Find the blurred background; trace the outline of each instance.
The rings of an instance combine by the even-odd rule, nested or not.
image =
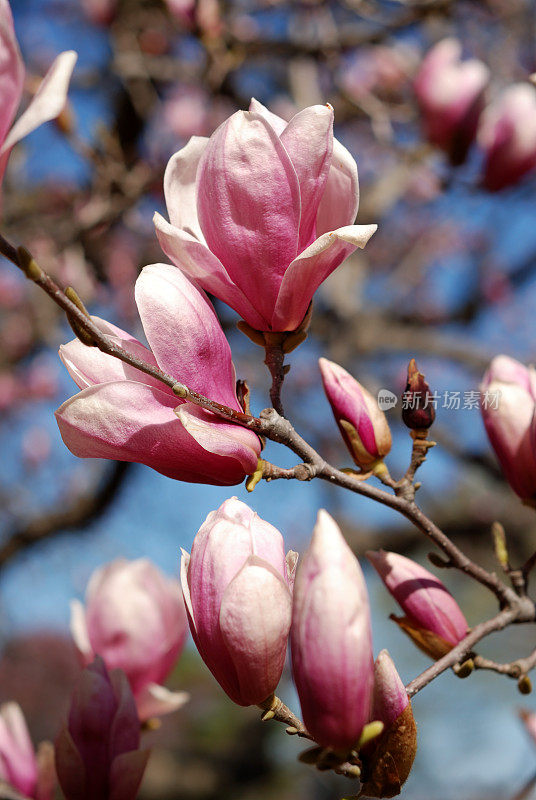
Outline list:
[[[91,311],[140,336],[133,283],[143,265],[164,260],[151,225],[155,209],[165,214],[161,181],[168,158],[194,135],[206,135],[254,96],[286,119],[306,105],[329,102],[335,107],[336,135],[357,159],[362,189],[358,223],[378,223],[379,230],[365,250],[348,259],[316,292],[310,338],[289,358],[292,367],[283,389],[284,408],[300,432],[336,466],[351,466],[321,388],[317,360],[322,354],[340,363],[371,390],[403,391],[408,359],[414,355],[439,400],[433,435],[438,444],[421,470],[420,503],[455,542],[487,567],[494,569],[489,526],[498,519],[506,526],[513,562],[525,560],[534,548],[535,512],[523,507],[501,476],[485,437],[477,404],[469,402],[491,357],[502,351],[527,362],[534,358],[536,272],[535,178],[531,171],[495,192],[483,185],[485,151],[472,145],[463,164],[430,141],[413,85],[427,50],[448,35],[458,38],[466,55],[487,63],[491,77],[482,103],[494,102],[509,85],[527,80],[536,67],[536,4],[531,0],[299,0],[11,0],[16,31],[25,61],[27,100],[58,51],[75,48],[79,55],[64,116],[27,137],[12,153],[3,187],[2,233],[27,248],[62,285],[72,284]],[[68,634],[69,599],[82,596],[93,568],[114,558],[147,556],[169,574],[177,575],[180,546],[188,549],[200,524],[233,490],[174,482],[140,465],[75,459],[62,444],[52,411],[76,390],[57,357],[58,346],[73,336],[53,303],[2,259],[0,269],[0,700],[19,700],[35,740],[54,738],[78,669]],[[146,738],[154,747],[141,798],[325,800],[352,792],[344,778],[319,773],[294,761],[301,747],[274,724],[260,725],[258,711],[233,707],[189,644],[169,684],[191,691],[192,701]],[[402,796],[416,800],[511,798],[536,769],[536,754],[516,715],[517,705],[536,706],[518,695],[515,681],[481,672],[462,682],[448,672],[415,698],[414,709],[419,729],[419,754]],[[304,550],[320,506],[334,514],[359,557],[369,548],[393,548],[426,564],[427,544],[411,525],[390,511],[324,483],[261,483],[250,496],[241,485],[233,491],[283,532],[288,549]],[[395,604],[364,563],[372,603],[375,652],[387,646],[406,682],[429,664],[388,618]],[[262,351],[235,329],[236,315],[227,306],[216,304],[233,351],[238,375],[249,382],[255,412],[268,405],[268,382]],[[494,598],[462,576],[441,573],[473,625],[495,611]],[[535,647],[532,630],[520,626],[484,642],[479,652],[502,661],[528,654]],[[395,476],[406,468],[412,443],[397,408],[388,412],[395,445],[387,463]],[[266,458],[285,467],[294,460],[271,444]],[[536,129],[536,106],[521,122],[527,134]],[[295,709],[298,705],[287,676],[281,694]],[[442,397],[460,392],[460,408],[448,408]]]

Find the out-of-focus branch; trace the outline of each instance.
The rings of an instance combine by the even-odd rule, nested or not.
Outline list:
[[[67,507],[41,515],[26,524],[11,531],[5,540],[0,546],[0,569],[4,567],[10,560],[24,550],[63,531],[82,527],[100,516],[109,507],[116,497],[123,483],[131,464],[127,462],[114,462],[112,469],[107,469],[105,475],[88,493],[76,496]]]

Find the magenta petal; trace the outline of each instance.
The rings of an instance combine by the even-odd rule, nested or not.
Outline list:
[[[334,138],[332,159],[328,177],[317,214],[316,225],[316,236],[320,237],[324,233],[353,224],[356,218],[359,204],[359,189],[357,165],[351,154],[338,140]]]
[[[333,149],[333,109],[329,106],[316,105],[307,108],[294,116],[281,135],[281,139],[296,171],[299,183],[302,209],[298,250],[305,249],[316,237],[316,217],[330,168]]]
[[[24,67],[15,34],[11,9],[7,0],[0,0],[0,106],[1,110],[0,117],[0,145],[3,143],[21,100],[24,80]]]
[[[245,473],[238,459],[230,454],[227,436],[224,441],[225,455],[209,452],[199,445],[179,422],[173,410],[179,400],[172,395],[146,385],[129,381],[118,381],[88,388],[64,403],[55,413],[64,443],[78,457],[104,458],[142,463],[169,477],[179,480],[220,485],[232,485],[244,479]],[[216,434],[211,446],[216,450]],[[223,423],[224,434],[229,426]],[[215,421],[214,425],[217,429],[221,423]],[[251,449],[251,463],[255,454]]]
[[[252,301],[266,319],[271,317],[281,278],[287,266],[296,257],[301,211],[299,184],[293,165],[280,139],[264,117],[252,112],[235,112],[213,135],[200,162],[198,174],[198,215],[208,247],[222,262],[231,278]]]
[[[199,162],[209,140],[205,137],[193,136],[185,147],[172,156],[168,163],[164,177],[164,191],[169,218],[172,225],[180,229],[184,229],[199,239],[203,239],[197,216],[197,196],[196,179]]]
[[[231,358],[230,348],[213,309],[207,298],[181,271],[170,265],[154,264],[144,268],[136,283],[135,294],[139,312],[148,341],[160,367],[179,381],[210,398],[240,410],[235,392],[235,373]]]
[[[349,226],[324,234],[299,255],[289,266],[282,281],[272,321],[272,329],[280,331],[293,330],[299,326],[303,319],[316,289],[341,262],[357,248],[363,248],[377,229],[377,225],[364,225],[360,226]]]
[[[61,359],[73,379],[81,390],[92,385],[119,380],[134,380],[154,386],[163,390],[164,385],[155,378],[110,355],[104,353],[95,347],[88,347],[78,340],[74,339],[65,345],[60,346],[59,353]],[[97,317],[92,317],[92,321],[96,324],[99,329],[125,350],[153,366],[158,367],[156,360],[150,350],[129,334],[116,326]]]
[[[164,220],[159,214],[155,214],[154,222],[159,243],[166,255],[187,275],[206,291],[214,295],[225,302],[256,330],[269,330],[269,320],[265,320],[253,306],[240,288],[233,283],[226,270],[217,257],[209,250],[205,244],[186,231],[180,230]]]
[[[69,83],[78,55],[73,51],[67,51],[58,55],[43,80],[37,92],[28,107],[15,124],[4,142],[0,152],[4,152],[11,148],[15,143],[44,123],[57,117],[63,109],[66,102]]]

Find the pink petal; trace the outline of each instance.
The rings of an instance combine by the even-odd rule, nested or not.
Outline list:
[[[139,370],[112,356],[105,354],[96,347],[88,347],[78,340],[74,339],[65,345],[60,346],[59,353],[61,359],[73,379],[79,388],[83,389],[96,384],[120,380],[132,380],[151,385],[165,391],[164,384],[151,376]],[[126,332],[108,322],[97,317],[92,317],[92,321],[108,336],[117,344],[127,351],[153,366],[158,367],[156,360],[151,351],[136,339]]]
[[[340,263],[357,248],[364,248],[368,241],[377,229],[377,225],[361,225],[359,226],[349,226],[324,234],[299,255],[289,266],[284,276],[276,303],[272,321],[272,329],[277,331],[294,330],[300,325],[317,288]]]
[[[11,9],[7,0],[0,0],[0,106],[1,110],[0,117],[0,145],[4,140],[15,115],[21,99],[24,80],[24,67],[15,34]]]
[[[236,456],[229,445],[228,424],[214,421],[215,430],[211,441],[212,453],[201,447],[179,422],[173,410],[178,398],[149,386],[129,381],[118,381],[90,387],[68,400],[57,410],[56,415],[63,441],[73,454],[79,457],[104,458],[142,463],[169,477],[179,480],[220,485],[230,485],[240,482],[246,476],[239,459],[245,460],[243,452]],[[224,455],[216,453],[220,427],[222,431],[222,448]],[[256,453],[248,447],[243,447],[251,456],[251,464],[257,463]]]
[[[241,411],[235,393],[235,373],[231,358],[230,348],[212,307],[205,295],[179,270],[170,265],[154,264],[144,268],[136,283],[135,294],[137,304],[147,338],[160,367],[188,387]]]
[[[154,222],[159,243],[166,255],[189,277],[205,290],[227,303],[231,307],[247,322],[256,330],[269,330],[269,323],[255,309],[240,288],[233,283],[226,270],[217,257],[202,243],[186,231],[182,231],[165,221],[159,214],[155,214]]]
[[[66,102],[69,83],[78,55],[73,51],[66,51],[57,56],[42,82],[37,92],[28,107],[12,128],[0,151],[4,152],[11,148],[15,143],[44,123],[57,117],[63,109]]]
[[[83,664],[86,666],[94,659],[94,653],[90,641],[87,627],[85,610],[83,604],[78,600],[72,600],[70,604],[71,611],[70,622],[70,631],[79,656]]]
[[[260,443],[256,434],[239,425],[230,424],[220,420],[202,409],[189,403],[185,403],[177,408],[175,413],[190,436],[207,452],[217,455],[234,459],[240,463],[245,474],[250,474],[256,469],[260,451]]]
[[[260,703],[268,697],[276,688],[282,673],[286,654],[288,634],[291,620],[291,595],[284,580],[272,566],[257,556],[251,556],[228,586],[223,596],[219,619],[222,636],[235,667],[240,687],[241,700],[244,705]]]
[[[278,136],[261,115],[241,111],[234,114],[213,134],[200,162],[198,174],[198,216],[209,248],[222,262],[231,278],[242,290],[266,319],[270,318],[282,275],[288,265],[296,255],[301,211],[299,185],[293,165]]]
[[[289,123],[288,122],[271,111],[261,103],[252,97],[249,108],[249,111],[264,117],[266,120],[277,134],[279,137],[281,135]]]
[[[350,153],[338,140],[333,139],[333,154],[329,174],[318,210],[316,221],[316,236],[319,237],[323,234],[354,223],[356,218],[359,204],[359,193],[358,174],[356,162]]]
[[[164,192],[169,216],[171,224],[177,228],[186,230],[198,239],[204,241],[197,217],[197,198],[196,177],[199,162],[209,140],[207,137],[192,136],[187,145],[172,156],[168,163],[164,177]]]
[[[301,250],[309,245],[315,238],[315,226],[317,213],[330,169],[333,149],[333,109],[329,106],[316,105],[307,108],[294,116],[281,135],[281,139],[296,171],[299,183],[302,209],[298,250]]]
[[[158,717],[175,711],[182,707],[189,699],[189,694],[186,692],[172,692],[166,688],[158,684],[153,683],[144,687],[143,691],[136,695],[135,699],[139,717],[142,722],[152,717]]]

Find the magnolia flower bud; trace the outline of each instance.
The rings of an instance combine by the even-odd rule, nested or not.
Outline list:
[[[441,581],[428,571],[412,560],[396,553],[381,550],[377,552],[369,551],[366,555],[380,576],[386,587],[404,611],[406,616],[402,618],[392,617],[418,647],[433,658],[438,659],[447,653],[465,637],[468,629],[467,621],[457,603]]]
[[[532,504],[536,499],[536,426],[535,413],[536,391],[536,374],[533,367],[528,368],[508,356],[501,355],[494,358],[484,376],[481,386],[481,412],[488,437],[500,463],[505,476],[512,488],[521,499]]]
[[[36,756],[20,706],[14,702],[9,702],[0,706],[0,796],[15,797],[15,794],[8,794],[6,786],[16,791],[18,797],[30,798],[32,800],[52,800],[56,783],[53,762],[54,758],[52,744],[48,742],[41,742]]]
[[[245,706],[260,704],[272,695],[278,684],[284,664],[291,617],[291,593],[295,554],[291,552],[285,559],[283,538],[277,529],[257,516],[248,506],[234,497],[224,502],[218,510],[210,513],[195,537],[190,555],[183,551],[181,563],[181,582],[192,635],[202,658],[224,690],[235,703]]]
[[[299,696],[304,722],[309,732],[320,745],[340,749],[353,748],[357,743],[364,726],[369,721],[373,682],[372,638],[368,597],[364,578],[358,561],[346,543],[338,526],[326,511],[320,510],[310,545],[297,571],[294,591],[291,639],[293,676]]]
[[[536,168],[536,89],[526,82],[508,87],[484,112],[478,134],[478,141],[485,154],[483,185],[490,191],[496,191],[515,184],[526,174]]]
[[[435,413],[434,398],[427,383],[423,374],[418,370],[415,359],[413,358],[409,361],[407,381],[403,397],[402,412],[402,419],[406,426],[413,430],[426,430],[432,425],[435,419]]]
[[[184,692],[171,693],[161,685],[174,666],[182,650],[187,632],[187,620],[179,583],[163,574],[159,569],[146,559],[130,561],[119,559],[94,572],[87,587],[85,608],[79,601],[71,601],[71,629],[82,663],[88,665],[97,653],[101,656],[109,669],[120,668],[125,672],[135,698],[141,720],[173,711],[182,706],[189,696]]]
[[[423,128],[428,141],[444,150],[454,165],[463,163],[476,134],[478,121],[484,105],[484,92],[489,80],[489,69],[476,58],[461,62],[461,43],[452,37],[441,41],[430,50],[423,61],[415,80],[415,90],[423,118]]]
[[[58,735],[55,746],[57,776],[66,800],[134,800],[150,753],[138,750],[140,741],[140,726],[135,702],[125,675],[121,670],[107,671],[102,659],[97,656],[94,662],[83,670],[73,693],[68,720]]]
[[[374,687],[371,719],[384,722],[384,729],[381,735],[370,743],[360,754],[363,763],[362,794],[367,797],[380,798],[392,797],[398,795],[410,772],[417,751],[417,731],[410,702],[401,679],[387,650],[382,650],[375,663],[374,672]]]
[[[380,409],[374,397],[345,370],[334,362],[321,358],[319,362],[325,392],[341,434],[356,464],[366,471],[390,452],[392,442],[390,430],[385,415]]]

